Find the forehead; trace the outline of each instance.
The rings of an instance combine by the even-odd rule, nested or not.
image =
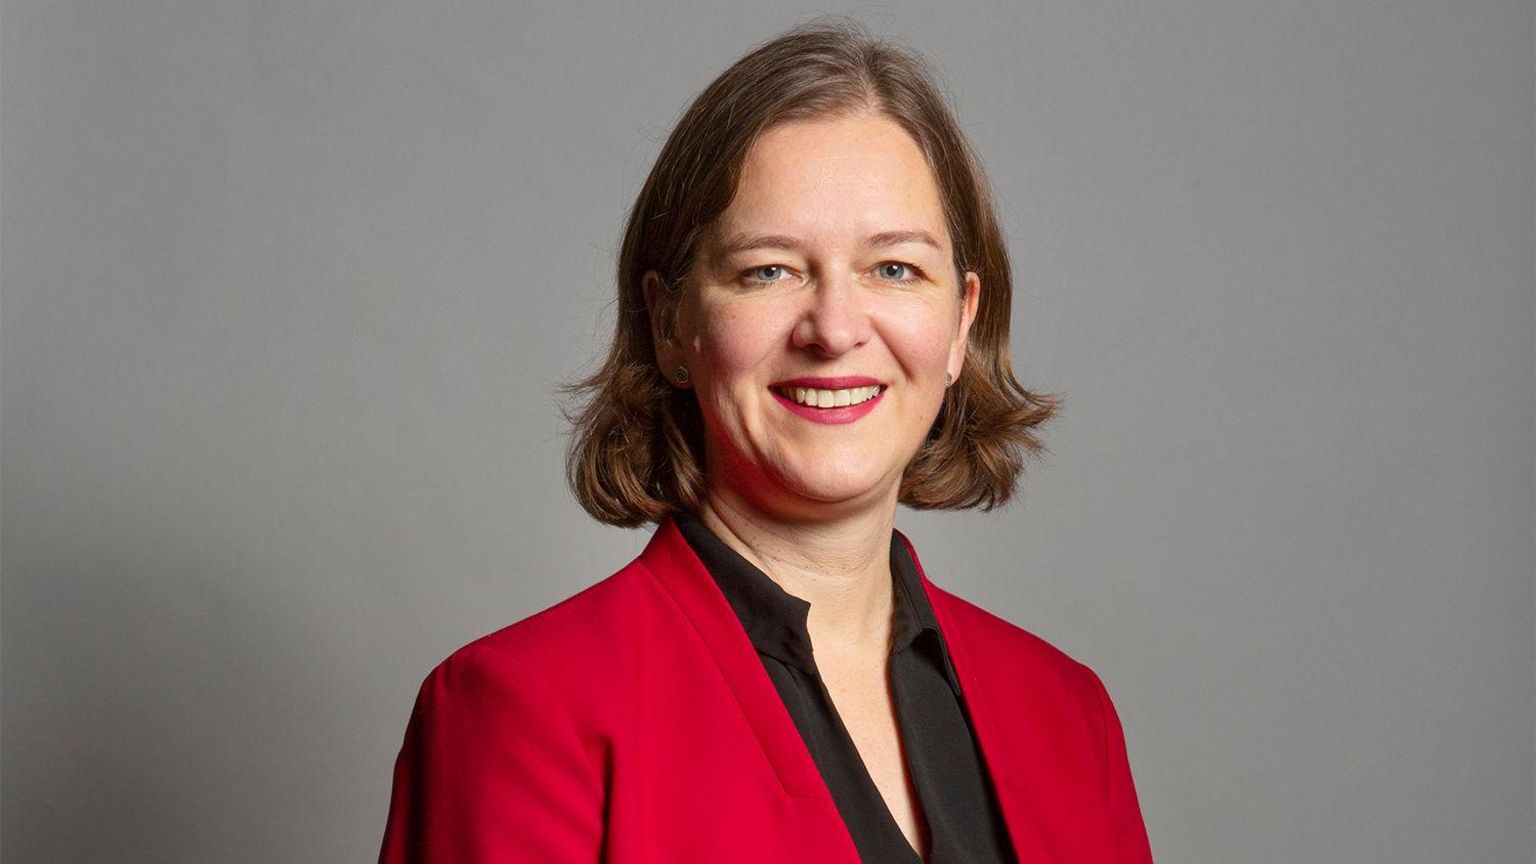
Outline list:
[[[744,160],[735,198],[717,221],[715,237],[743,233],[770,232],[832,242],[855,241],[872,234],[894,230],[926,231],[947,244],[940,191],[919,145],[895,122],[883,116],[863,114],[852,117],[783,123],[768,130],[755,141]]]

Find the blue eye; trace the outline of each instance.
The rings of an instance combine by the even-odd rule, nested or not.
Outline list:
[[[782,265],[762,265],[748,270],[745,275],[753,282],[768,282],[781,281],[777,277],[782,275],[785,269]]]
[[[876,271],[883,277],[891,281],[902,282],[912,281],[916,279],[916,270],[912,265],[893,261],[879,264]],[[907,275],[903,276],[904,271]]]

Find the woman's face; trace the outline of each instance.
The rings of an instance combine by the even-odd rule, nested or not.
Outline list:
[[[763,134],[749,151],[735,198],[699,243],[693,278],[679,305],[674,345],[662,346],[660,359],[669,375],[680,363],[688,368],[705,423],[706,468],[711,486],[728,485],[744,502],[785,515],[807,516],[894,503],[902,472],[924,440],[941,406],[948,374],[958,379],[980,286],[973,272],[959,285],[937,185],[918,146],[897,124],[881,116],[863,115],[851,118],[786,123]]]

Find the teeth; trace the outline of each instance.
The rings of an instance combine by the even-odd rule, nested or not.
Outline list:
[[[859,404],[879,394],[881,388],[877,385],[872,386],[833,390],[810,388],[789,388],[782,392],[797,403],[822,408],[840,407]]]

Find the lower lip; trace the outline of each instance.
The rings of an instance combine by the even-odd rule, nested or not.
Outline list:
[[[818,408],[798,403],[775,390],[770,390],[778,401],[789,410],[797,415],[813,422],[828,424],[846,424],[860,419],[872,411],[876,405],[881,401],[886,390],[882,389],[876,396],[855,405],[829,408]]]

